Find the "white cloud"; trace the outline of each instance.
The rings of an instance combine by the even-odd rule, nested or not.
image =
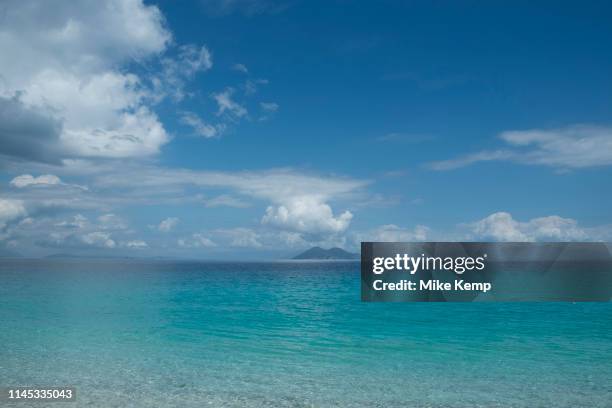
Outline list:
[[[577,169],[591,167],[612,165],[612,127],[581,125],[576,125],[564,128],[548,130],[539,129],[503,132],[498,136],[510,147],[499,150],[478,152],[454,159],[430,163],[429,167],[435,170],[448,170],[466,166],[474,163],[486,161],[511,161],[524,164],[549,166],[561,169]]]
[[[115,248],[116,242],[111,238],[111,234],[105,232],[98,231],[89,233],[80,236],[80,240],[85,244],[89,246],[95,247],[106,248]]]
[[[92,176],[92,186],[98,189],[115,189],[124,192],[132,191],[136,188],[150,189],[152,193],[172,187],[189,186],[216,188],[230,188],[246,195],[279,202],[298,196],[317,196],[324,200],[347,196],[366,186],[370,181],[331,175],[321,175],[305,173],[290,169],[275,169],[256,171],[203,171],[175,168],[167,168],[127,162],[123,162],[120,170],[112,163],[103,163],[80,160],[67,162],[61,170],[67,174],[81,175],[87,172]],[[129,172],[130,177],[121,176]]]
[[[569,218],[563,218],[555,215],[551,216],[536,218],[523,222],[517,221],[508,212],[497,212],[483,219],[468,225],[474,237],[481,239],[489,239],[497,241],[514,241],[521,242],[544,241],[582,241],[590,239],[586,230],[579,227],[577,221]]]
[[[217,246],[211,239],[200,233],[195,233],[190,236],[192,237],[178,239],[177,242],[178,246],[185,248],[209,248]]]
[[[44,174],[36,177],[29,174],[23,174],[13,178],[10,183],[11,186],[18,189],[39,188],[48,188],[53,187],[56,189],[63,190],[71,193],[73,198],[78,194],[75,190],[87,191],[89,187],[80,185],[65,183],[58,176],[51,174]],[[51,197],[51,192],[45,189],[41,194],[47,197]]]
[[[158,230],[164,232],[168,232],[175,228],[178,224],[179,223],[179,219],[175,217],[170,217],[161,221],[159,225],[158,226]]]
[[[291,169],[244,172],[219,172],[164,168],[132,162],[124,162],[119,168],[114,161],[99,161],[78,160],[66,162],[64,166],[56,168],[63,181],[74,177],[88,177],[89,189],[15,189],[20,191],[8,191],[8,198],[24,200],[30,208],[40,211],[75,210],[79,212],[90,210],[109,212],[126,205],[171,205],[191,203],[211,207],[226,206],[238,208],[250,207],[256,203],[251,199],[264,201],[271,208],[267,223],[285,230],[298,227],[300,231],[336,231],[345,229],[351,220],[349,212],[342,208],[338,214],[333,209],[340,202],[353,200],[357,194],[363,199],[361,190],[369,181],[324,175],[303,174]],[[208,189],[214,191],[225,190],[219,196],[208,198],[202,193]],[[302,208],[299,201],[314,204],[312,208]]]
[[[232,99],[232,95],[235,91],[231,88],[227,88],[223,91],[218,93],[213,93],[212,97],[216,102],[218,106],[217,116],[226,114],[232,117],[237,118],[241,118],[247,115],[248,113],[247,109],[233,100]]]
[[[213,125],[208,123],[203,120],[197,115],[191,112],[184,112],[180,118],[180,122],[191,127],[197,136],[201,136],[206,138],[210,138],[218,136],[222,133],[225,128],[224,124]]]
[[[265,235],[265,246],[272,248],[303,249],[315,246],[326,248],[340,247],[341,248],[351,248],[360,246],[357,240],[354,246],[351,239],[355,234],[346,232],[338,233],[317,234],[296,232],[294,231],[281,230],[279,231],[268,231]]]
[[[218,196],[207,199],[204,200],[204,205],[209,208],[221,207],[224,206],[236,208],[244,208],[249,207],[249,203],[227,194],[223,194]]]
[[[467,166],[479,162],[511,160],[514,156],[512,152],[504,150],[497,150],[495,151],[487,151],[479,152],[453,159],[433,162],[428,164],[428,167],[434,170],[442,171],[446,170],[450,170]]]
[[[323,233],[337,233],[342,232],[347,229],[353,216],[352,212],[346,211],[337,216],[334,215],[330,206],[322,201],[321,197],[313,196],[300,196],[283,199],[284,203],[277,206],[268,206],[266,213],[262,219],[262,224],[269,224],[279,228],[301,232],[318,234]]]
[[[27,212],[23,202],[20,200],[8,199],[4,199],[0,198],[0,230],[6,227],[7,223],[14,221],[27,215]]]
[[[95,221],[91,221],[86,217],[79,213],[66,217],[63,211],[59,212],[53,211],[35,211],[32,216],[16,224],[11,225],[7,230],[7,236],[13,239],[19,240],[21,247],[30,250],[54,248],[65,250],[103,251],[118,248],[136,249],[143,246],[137,242],[145,240],[133,238],[134,231],[127,228],[126,222],[117,215],[110,213],[100,215]]]
[[[100,231],[84,232],[80,231],[67,233],[59,231],[55,231],[36,240],[36,244],[41,247],[82,249],[111,249],[116,248],[117,244],[109,232]],[[39,230],[38,232],[38,236],[42,235]],[[37,229],[41,227],[40,222]]]
[[[148,244],[145,241],[141,240],[132,240],[124,243],[124,246],[131,249],[143,249],[148,248]]]
[[[149,167],[141,167],[137,170],[131,171],[129,179],[113,174],[105,174],[98,177],[95,182],[99,188],[125,188],[129,190],[136,188],[147,188],[154,192],[172,186],[195,186],[213,188],[230,188],[241,194],[272,202],[262,219],[263,223],[286,230],[310,233],[338,233],[347,229],[353,216],[351,212],[346,210],[338,215],[334,214],[329,202],[346,197],[365,186],[367,181],[301,174],[290,170],[275,170],[256,172],[215,172],[163,169]]]
[[[88,224],[88,219],[84,216],[80,214],[75,214],[70,220],[66,220],[56,223],[55,226],[61,227],[76,228],[80,229],[85,228]]]
[[[192,44],[184,45],[179,48],[179,60],[183,70],[187,75],[192,75],[198,72],[209,70],[213,66],[211,53],[206,46],[198,47]]]
[[[57,185],[62,184],[60,178],[54,175],[50,174],[41,175],[37,177],[35,177],[29,174],[23,174],[12,179],[10,185],[17,188],[22,188],[30,186],[46,186]]]
[[[161,73],[152,77],[153,86],[155,91],[154,99],[161,99],[165,96],[170,95],[174,101],[180,101],[189,95],[185,90],[186,82],[200,72],[204,72],[212,68],[213,64],[212,55],[206,46],[199,47],[192,44],[178,46],[178,53],[175,58],[169,57],[165,57],[161,59]]]
[[[3,80],[0,86],[0,97],[20,102],[25,109],[53,119],[61,125],[54,149],[67,155],[114,157],[144,156],[156,153],[169,139],[160,121],[147,105],[147,91],[139,77],[120,68],[124,63],[157,55],[165,50],[171,39],[171,35],[158,8],[152,5],[146,5],[140,0],[107,0],[78,2],[64,1],[50,2],[42,0],[10,1],[3,3],[3,23],[0,27],[0,70]],[[40,134],[40,140],[46,140],[44,134]],[[9,137],[0,132],[2,139]]]
[[[158,103],[167,97],[177,101],[197,95],[185,86],[196,74],[209,70],[213,65],[212,54],[206,46],[193,44],[177,45],[159,8],[142,0],[87,0],[76,3],[66,0],[50,2],[43,0],[8,0],[3,3],[0,31],[0,72],[2,76],[0,83],[0,156],[57,164],[67,159],[84,158],[132,158],[156,155],[171,139],[155,110]],[[248,108],[233,95],[233,87],[211,95],[217,103],[218,123],[211,123],[192,113],[184,114],[180,121],[194,129],[195,133],[207,138],[219,136],[230,122],[248,117]],[[243,64],[236,64],[235,70],[248,71]],[[266,80],[252,80],[252,86],[263,84]],[[134,62],[145,69],[136,69]]]
[[[280,231],[278,235],[278,239],[281,245],[277,246],[283,246],[291,248],[302,248],[310,246],[314,246],[303,238],[303,234],[297,232],[285,231]]]
[[[57,1],[50,3],[45,0],[5,0],[3,3],[2,48],[19,54],[22,59],[5,61],[7,75],[25,80],[40,69],[40,65],[60,66],[70,62],[74,63],[73,70],[86,70],[93,66],[98,67],[108,67],[132,58],[141,58],[163,51],[171,39],[171,34],[165,27],[164,18],[157,7],[144,5],[141,0],[87,0],[76,3],[71,1]],[[37,60],[43,64],[28,64]]]
[[[115,214],[110,213],[104,214],[98,217],[99,228],[106,230],[122,230],[127,229],[127,223],[120,217]]]
[[[504,132],[500,136],[502,140],[515,147],[526,147],[530,148],[524,158],[518,159],[529,164],[538,164],[568,168],[580,168],[597,166],[612,165],[612,128],[580,125],[562,129],[517,131]]]
[[[246,66],[243,64],[237,63],[232,66],[232,69],[239,72],[246,74],[248,74],[248,70]]]
[[[62,138],[68,152],[76,156],[121,158],[153,155],[158,153],[161,146],[169,141],[168,135],[156,115],[144,106],[140,106],[131,112],[125,111],[117,114],[113,119],[113,126],[109,123],[100,123],[96,127],[95,120],[89,125],[72,129],[65,128]]]
[[[32,228],[24,233],[31,242],[41,242],[41,246],[53,247],[80,248],[84,245],[81,235],[93,232],[106,232],[114,234],[111,238],[120,247],[129,239],[123,235],[133,233],[130,226],[114,212],[127,205],[176,205],[190,204],[209,207],[227,206],[240,208],[262,204],[270,210],[261,212],[259,219],[264,225],[255,229],[256,237],[230,238],[228,234],[184,238],[182,246],[202,247],[211,246],[204,238],[215,244],[258,246],[256,242],[267,248],[274,246],[281,231],[296,247],[299,242],[339,242],[350,225],[353,215],[342,204],[363,196],[361,190],[369,182],[335,176],[302,173],[291,169],[277,169],[264,171],[218,172],[163,168],[139,162],[125,162],[118,166],[115,161],[75,160],[55,169],[61,184],[74,178],[88,177],[89,190],[58,188],[17,188],[8,190],[6,198],[19,199],[33,216],[54,217],[67,211],[89,215],[86,211],[96,211],[95,221],[89,222],[85,219],[53,219],[47,224],[39,224],[38,232]],[[40,232],[54,231],[61,226],[60,237],[45,241]],[[207,197],[206,190],[222,193],[217,196]],[[36,165],[41,169],[46,169],[46,165]],[[158,229],[159,223],[151,228]]]
[[[214,231],[215,234],[219,235],[224,238],[229,240],[229,244],[231,247],[248,248],[260,248],[264,245],[259,241],[260,237],[256,232],[251,229],[245,228],[234,228],[232,229],[219,229]]]

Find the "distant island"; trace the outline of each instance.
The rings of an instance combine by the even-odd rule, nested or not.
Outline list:
[[[292,258],[292,259],[297,260],[356,260],[360,258],[359,254],[349,252],[339,248],[324,249],[320,247],[314,247]]]

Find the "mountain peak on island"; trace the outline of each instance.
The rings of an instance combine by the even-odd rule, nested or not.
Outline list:
[[[359,259],[359,254],[352,253],[336,247],[337,248],[324,249],[320,247],[313,247],[292,258],[295,260],[354,260]]]

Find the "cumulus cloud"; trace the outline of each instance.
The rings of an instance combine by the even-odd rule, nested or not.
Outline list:
[[[177,242],[178,246],[184,248],[209,248],[218,246],[211,239],[200,233],[193,233],[190,237],[178,239]]]
[[[122,245],[130,249],[144,249],[148,248],[148,244],[145,241],[141,240],[133,240],[122,243],[124,244]]]
[[[59,164],[59,157],[62,152],[60,144],[61,122],[57,119],[52,117],[51,113],[29,107],[24,104],[19,94],[6,97],[2,95],[3,91],[0,84],[0,140],[1,144],[0,155],[23,160],[54,164]]]
[[[10,185],[17,188],[22,188],[30,186],[47,186],[58,185],[62,183],[59,177],[49,174],[42,175],[37,177],[35,177],[29,174],[25,174],[16,177],[11,180]]]
[[[161,187],[166,188],[170,186],[195,186],[213,188],[230,188],[241,194],[271,202],[262,219],[262,223],[282,229],[308,233],[338,233],[347,229],[353,217],[352,213],[346,210],[337,215],[333,213],[330,202],[348,196],[366,185],[368,181],[302,174],[289,170],[275,170],[256,172],[212,172],[141,167],[136,171],[130,171],[131,177],[127,178],[111,174],[100,175],[94,182],[100,187],[109,188],[149,188],[155,191]]]
[[[179,219],[175,217],[170,217],[163,220],[162,220],[158,226],[158,230],[162,232],[168,232],[175,228],[178,224],[179,223]]]
[[[59,220],[52,213],[33,218],[29,224],[13,231],[13,235],[17,237],[24,242],[32,242],[39,247],[82,250],[107,250],[119,248],[131,248],[142,247],[138,242],[142,240],[129,238],[133,231],[127,229],[127,225],[121,217],[111,213],[103,214],[97,217],[94,222],[79,213],[67,218]]]
[[[131,249],[136,249],[138,239],[133,238],[134,231],[127,228],[125,221],[117,215],[110,213],[100,214],[96,217],[93,213],[88,217],[78,213],[67,216],[64,211],[59,212],[53,211],[42,212],[36,210],[19,222],[11,222],[5,232],[6,237],[19,243],[20,248],[27,251],[37,251],[48,249],[73,250],[77,252],[97,253],[124,248]],[[136,241],[129,245],[127,244],[131,241]]]
[[[57,1],[52,4],[44,0],[5,0],[3,4],[3,30],[8,38],[4,40],[4,46],[23,45],[22,55],[27,56],[72,60],[80,65],[106,65],[135,57],[144,57],[163,50],[171,39],[171,34],[166,30],[163,16],[157,7],[145,6],[141,0],[87,0],[76,3],[69,1]],[[22,75],[28,76],[39,68],[25,64],[30,61],[13,61],[7,63],[12,70],[25,69]],[[13,38],[17,32],[22,35],[21,39]],[[18,45],[11,41],[22,41]]]
[[[195,95],[186,85],[197,74],[209,70],[213,65],[213,56],[207,46],[191,44],[182,45],[176,44],[158,7],[140,0],[87,0],[76,3],[66,0],[50,2],[42,0],[8,0],[2,3],[2,24],[0,28],[0,70],[0,155],[2,159],[23,160],[60,165],[66,159],[83,158],[129,158],[155,156],[171,138],[155,111],[157,104],[168,97],[177,102]],[[211,95],[217,103],[217,123],[211,123],[192,113],[183,114],[180,122],[192,128],[196,134],[208,138],[221,135],[229,123],[248,117],[247,106],[235,100],[233,87]],[[267,81],[249,79],[249,90]],[[134,61],[146,69],[140,70],[133,69]],[[235,69],[247,71],[244,65],[236,64]]]
[[[267,202],[273,214],[282,206],[292,214],[307,215],[308,208],[300,209],[300,200],[315,204],[311,210],[320,214],[324,214],[339,202],[353,199],[367,185],[369,181],[332,176],[302,173],[289,169],[280,169],[261,171],[216,172],[156,167],[139,163],[122,163],[120,169],[114,162],[84,161],[68,161],[58,171],[64,181],[74,177],[88,177],[89,189],[16,189],[25,191],[9,192],[9,197],[26,200],[33,207],[40,209],[68,209],[83,211],[88,209],[110,212],[115,208],[125,205],[174,204],[194,203],[210,207],[227,206],[241,208],[254,204],[249,198]],[[348,213],[341,217],[331,214],[338,226],[349,221]],[[200,191],[218,191],[227,190],[218,196],[207,198]],[[304,221],[305,228],[309,230],[311,221]],[[295,217],[288,217],[288,222]]]
[[[338,233],[347,229],[354,215],[349,211],[345,211],[337,216],[334,215],[330,206],[322,201],[321,197],[313,196],[302,196],[284,199],[284,204],[276,206],[269,206],[266,211],[262,219],[262,224],[269,224],[281,228],[301,232],[318,234],[323,233]]]
[[[88,219],[84,216],[80,214],[75,214],[72,218],[68,220],[64,220],[55,224],[55,226],[61,227],[72,228],[76,228],[80,229],[85,228],[88,224],[89,223]]]
[[[310,246],[314,246],[304,238],[303,234],[297,232],[285,231],[281,231],[278,235],[278,239],[280,242],[282,244],[277,246],[283,246],[291,248],[304,248]]]
[[[259,241],[260,235],[251,229],[247,228],[242,228],[238,228],[226,229],[219,229],[214,231],[215,234],[225,239],[229,240],[229,244],[231,247],[246,248],[260,248],[264,245]]]
[[[587,233],[583,228],[579,227],[577,221],[569,218],[563,218],[556,215],[531,219],[525,222],[521,222],[514,219],[511,214],[504,212],[497,212],[483,219],[468,225],[474,237],[481,239],[490,239],[496,241],[512,241],[521,242],[544,241],[582,241],[590,239]]]
[[[44,174],[35,177],[30,174],[23,174],[13,178],[10,183],[11,186],[17,189],[40,188],[44,189],[43,195],[50,197],[49,190],[45,189],[51,187],[58,188],[62,188],[68,192],[69,191],[74,194],[75,189],[86,191],[89,189],[85,186],[66,183],[61,180],[58,176],[51,174]]]
[[[0,229],[4,229],[8,223],[14,221],[27,215],[27,212],[23,202],[20,200],[8,199],[4,199],[0,198]]]
[[[246,231],[235,231],[235,236],[224,234],[192,236],[182,239],[182,247],[205,247],[214,244],[233,246],[270,247],[282,241],[277,238],[281,233],[296,246],[301,242],[340,242],[354,215],[341,204],[362,196],[361,189],[367,185],[367,181],[334,176],[303,173],[289,169],[236,172],[218,172],[163,168],[138,162],[123,163],[119,168],[114,161],[96,161],[68,161],[64,166],[57,168],[61,184],[75,177],[88,177],[89,190],[53,188],[15,188],[7,191],[8,198],[21,200],[34,217],[46,217],[64,214],[68,211],[81,215],[93,210],[98,214],[89,221],[78,218],[55,219],[49,224],[37,224],[38,228],[28,230],[29,239],[33,241],[43,232],[61,228],[57,232],[61,235],[41,245],[59,247],[58,241],[64,242],[67,248],[85,245],[79,236],[94,232],[113,233],[112,239],[120,249],[127,240],[123,235],[133,232],[125,221],[113,212],[127,205],[157,205],[192,204],[209,207],[225,206],[246,207],[261,202],[270,208],[260,214],[261,229],[270,232],[268,239],[255,227],[256,237]],[[208,198],[204,195],[207,190],[224,193]],[[161,222],[153,229],[165,228]],[[28,177],[20,180],[27,180],[26,185],[32,180]],[[81,229],[78,233],[70,230]]]
[[[584,125],[577,125],[564,128],[548,130],[539,129],[512,131],[507,131],[500,134],[499,138],[509,146],[507,148],[490,151],[483,151],[452,159],[430,163],[429,167],[435,170],[448,170],[467,166],[478,162],[489,161],[510,161],[523,164],[548,166],[561,169],[578,169],[592,167],[612,165],[612,127]]]
[[[116,242],[112,239],[110,234],[106,232],[102,232],[98,231],[99,232],[94,232],[88,233],[80,237],[81,241],[85,244],[90,246],[108,248],[113,248],[116,246]]]
[[[140,77],[119,67],[136,59],[145,59],[162,53],[170,43],[171,35],[158,8],[152,5],[146,5],[140,0],[112,0],[75,2],[65,1],[51,2],[40,0],[16,1],[3,2],[3,23],[0,27],[0,70],[3,80],[0,86],[0,116],[5,117],[15,114],[8,122],[1,121],[2,154],[45,162],[58,162],[60,157],[71,156],[116,157],[144,156],[156,153],[169,139],[163,126],[147,104],[148,92]],[[19,147],[16,134],[24,135],[34,143]]]

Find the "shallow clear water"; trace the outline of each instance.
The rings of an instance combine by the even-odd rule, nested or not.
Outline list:
[[[359,263],[223,263],[60,260],[0,260],[0,386],[77,386],[77,403],[69,406],[114,407],[137,406],[322,407],[609,407],[612,400],[612,305],[608,303],[431,304],[421,303],[366,304],[359,301]]]

